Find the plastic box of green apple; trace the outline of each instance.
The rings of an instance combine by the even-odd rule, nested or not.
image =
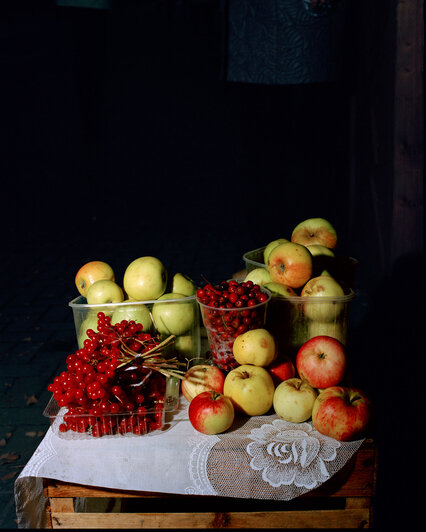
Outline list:
[[[272,291],[272,297],[268,307],[266,327],[276,338],[281,352],[294,359],[298,350],[304,342],[315,336],[322,335],[332,336],[347,345],[349,314],[349,306],[354,297],[353,285],[355,272],[358,261],[351,257],[329,257],[322,257],[321,269],[327,269],[342,288],[343,294],[337,297],[322,296],[318,297],[308,297],[283,295]],[[262,276],[260,269],[268,270],[264,260],[265,246],[244,253],[243,258],[248,276],[256,270]],[[319,270],[313,275],[320,275]]]

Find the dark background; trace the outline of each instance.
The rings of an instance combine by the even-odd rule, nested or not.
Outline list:
[[[399,494],[393,522],[404,521],[403,508],[415,508],[416,498],[400,484],[415,479],[415,441],[421,425],[417,413],[424,400],[420,374],[423,369],[422,330],[425,316],[422,307],[424,264],[421,221],[405,240],[407,250],[392,254],[395,230],[392,214],[395,202],[392,172],[391,126],[394,117],[392,88],[384,66],[395,50],[393,13],[387,2],[355,2],[349,37],[342,45],[343,66],[338,81],[289,85],[267,85],[227,82],[224,76],[222,1],[116,1],[112,10],[58,7],[52,0],[3,4],[0,17],[2,90],[1,143],[0,167],[2,183],[1,327],[3,387],[0,392],[5,414],[0,423],[9,431],[8,410],[12,405],[17,420],[21,402],[10,398],[11,381],[18,387],[19,375],[25,373],[25,394],[38,393],[42,413],[46,382],[75,341],[69,301],[76,296],[74,277],[79,267],[89,260],[104,260],[113,266],[120,280],[128,263],[141,255],[155,255],[163,261],[170,273],[183,271],[201,285],[204,278],[217,282],[244,268],[243,253],[281,237],[288,237],[296,223],[313,216],[331,220],[339,235],[338,253],[359,259],[351,317],[350,344],[354,382],[370,394],[376,405],[375,435],[380,449],[378,523],[383,522],[390,497]],[[376,130],[367,127],[372,108],[380,111]],[[29,349],[22,351],[22,336],[34,339]],[[9,501],[11,485],[3,483],[2,496]],[[32,441],[22,456],[28,460],[35,447]]]

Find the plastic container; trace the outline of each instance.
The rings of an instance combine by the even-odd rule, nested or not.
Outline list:
[[[349,317],[349,306],[354,296],[354,292],[350,289],[346,295],[339,297],[303,297],[299,296],[287,297],[273,294],[269,303],[266,323],[266,327],[274,336],[278,343],[280,355],[287,355],[294,361],[298,350],[304,342],[315,336],[322,335],[332,336],[346,345],[347,340]]]
[[[72,308],[78,345],[80,349],[87,336],[87,329],[97,330],[97,315],[100,311],[112,317],[112,323],[117,323],[124,319],[129,320],[133,319],[138,323],[142,323],[144,331],[153,334],[159,334],[163,340],[171,335],[176,335],[173,343],[165,350],[164,354],[176,354],[181,361],[202,356],[201,349],[200,326],[200,314],[195,295],[176,299],[153,300],[138,302],[129,302],[89,305],[84,297],[80,296],[71,301],[68,305]]]
[[[271,293],[265,289],[261,290],[268,295],[268,299],[261,303],[248,307],[217,308],[206,305],[198,301],[201,310],[201,314],[205,328],[207,332],[208,342],[211,353],[211,363],[217,366],[224,371],[227,372],[233,369],[239,365],[235,360],[232,350],[233,344],[238,334],[237,329],[243,322],[244,317],[250,319],[251,328],[260,328],[265,326],[267,313],[268,304],[271,298]]]
[[[52,431],[58,436],[64,439],[90,439],[94,437],[108,437],[141,436],[164,428],[166,414],[177,409],[179,402],[179,381],[174,378],[167,378],[157,372],[149,372],[145,380],[141,383],[142,393],[146,393],[148,398],[153,385],[164,392],[155,399],[148,400],[145,406],[146,411],[123,412],[115,414],[110,413],[98,415],[91,414],[83,409],[74,413],[66,407],[60,408],[53,396],[53,394],[43,413],[45,417],[49,418]]]

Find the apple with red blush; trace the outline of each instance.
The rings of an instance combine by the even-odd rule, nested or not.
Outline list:
[[[291,378],[295,377],[296,373],[295,367],[291,359],[287,356],[279,356],[281,357],[266,368],[271,375],[274,382],[276,386],[282,382]]]
[[[188,414],[190,422],[194,429],[204,434],[211,435],[222,433],[229,429],[233,423],[235,414],[234,406],[230,398],[222,394],[215,391],[205,391],[195,397],[190,403],[188,410]]]
[[[300,377],[315,388],[323,389],[340,384],[345,374],[347,363],[346,351],[344,345],[338,340],[330,336],[323,335],[313,337],[302,344],[297,353],[296,358],[296,368]]]
[[[333,386],[321,391],[315,400],[312,412],[312,419],[313,425],[317,431],[325,435],[340,441],[351,441],[365,437],[368,430],[371,424],[373,412],[373,407],[371,401],[363,391],[357,388],[338,386]]]

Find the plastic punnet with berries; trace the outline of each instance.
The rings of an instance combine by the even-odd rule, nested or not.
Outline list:
[[[139,436],[164,428],[166,413],[176,409],[179,401],[179,380],[183,376],[185,364],[172,354],[175,335],[170,335],[164,340],[160,335],[144,332],[143,325],[132,320],[122,320],[117,324],[112,323],[111,316],[98,311],[96,326],[85,331],[87,336],[80,348],[66,357],[67,370],[56,376],[47,388],[53,395],[44,412],[45,416],[49,418],[53,432],[61,437],[72,439],[130,435]]]

